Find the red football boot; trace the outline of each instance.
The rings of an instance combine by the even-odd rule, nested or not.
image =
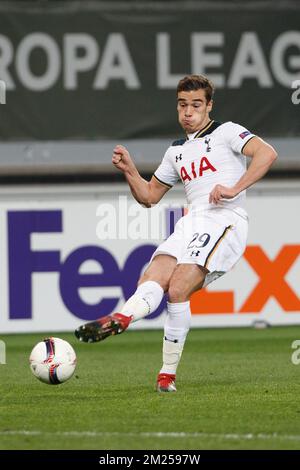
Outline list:
[[[160,373],[157,378],[157,384],[156,388],[158,392],[175,392],[177,391],[175,383],[176,378],[176,374],[172,374]]]
[[[78,327],[75,331],[75,335],[80,341],[92,343],[93,342],[101,341],[110,336],[116,335],[121,333],[126,330],[132,320],[133,316],[128,317],[120,313],[115,313],[101,318],[95,321],[87,323]]]

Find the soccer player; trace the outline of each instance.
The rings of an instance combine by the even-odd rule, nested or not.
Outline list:
[[[112,163],[123,172],[134,197],[140,204],[149,207],[159,202],[166,192],[180,179],[183,183],[189,208],[188,213],[177,222],[173,234],[156,249],[146,270],[139,280],[135,293],[129,298],[120,311],[81,326],[74,332],[80,340],[89,342],[100,341],[111,335],[122,333],[132,321],[137,321],[154,311],[161,302],[164,292],[168,292],[167,316],[164,328],[163,349],[163,363],[157,379],[157,390],[163,392],[176,391],[175,381],[177,369],[190,326],[191,315],[189,301],[191,295],[231,269],[241,257],[246,247],[248,220],[245,204],[246,189],[263,177],[277,157],[275,150],[267,143],[239,124],[231,122],[220,123],[210,118],[213,105],[213,84],[205,76],[189,75],[179,81],[177,89],[177,109],[179,121],[187,136],[172,143],[150,181],[146,181],[140,175],[127,149],[118,144],[113,151]],[[252,158],[247,170],[246,157]]]

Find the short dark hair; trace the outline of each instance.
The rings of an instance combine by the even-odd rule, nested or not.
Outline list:
[[[202,75],[188,75],[181,79],[178,84],[177,89],[177,94],[182,91],[191,91],[195,90],[204,89],[207,103],[212,99],[214,92],[214,86],[212,82],[206,77]]]

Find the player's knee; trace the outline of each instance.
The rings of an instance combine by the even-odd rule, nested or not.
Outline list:
[[[180,284],[176,282],[176,283],[171,281],[168,291],[168,297],[170,302],[175,303],[184,302],[188,300],[189,300],[189,291],[186,289]]]

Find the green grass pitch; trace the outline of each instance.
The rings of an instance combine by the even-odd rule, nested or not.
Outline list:
[[[177,375],[177,393],[159,394],[154,391],[154,383],[161,363],[162,331],[129,331],[119,336],[94,344],[81,344],[70,334],[62,333],[53,335],[67,340],[75,347],[78,363],[75,375],[69,382],[58,386],[52,386],[41,383],[33,376],[29,368],[28,357],[33,346],[47,335],[41,334],[0,336],[6,343],[6,365],[0,365],[0,449],[169,449],[300,449],[300,366],[291,364],[292,342],[300,337],[300,327],[282,327],[261,330],[249,329],[195,329],[190,332]]]

